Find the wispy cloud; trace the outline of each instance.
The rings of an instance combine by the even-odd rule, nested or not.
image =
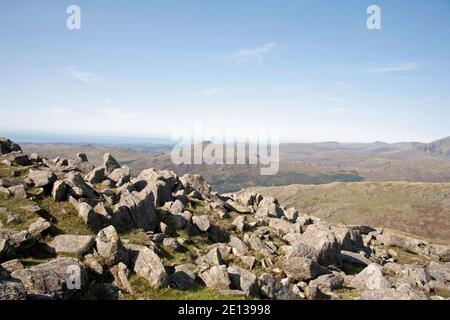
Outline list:
[[[328,101],[335,102],[344,102],[344,99],[336,97],[332,98],[329,98]]]
[[[135,117],[134,113],[124,112],[117,108],[100,108],[96,110],[106,116],[108,116],[114,118],[127,119]]]
[[[208,88],[204,90],[201,92],[203,95],[210,96],[215,95],[221,92],[222,91],[218,88],[214,87],[210,88]]]
[[[97,74],[94,73],[89,71],[83,70],[80,68],[76,66],[67,66],[62,69],[62,70],[74,78],[85,83],[88,83],[93,81],[97,79],[98,78]]]
[[[372,74],[377,75],[395,72],[399,72],[412,71],[417,70],[417,65],[416,63],[408,62],[409,63],[404,63],[396,65],[385,67],[375,67],[367,69],[365,71]]]
[[[335,83],[340,87],[345,89],[349,89],[354,87],[354,84],[349,82],[343,81],[339,81]]]
[[[56,107],[48,109],[48,112],[54,114],[67,114],[69,111],[67,109],[59,107]]]
[[[100,103],[101,102],[105,104],[110,105],[112,101],[111,99],[107,98],[102,98],[104,99],[100,99]]]
[[[233,53],[232,56],[235,62],[239,64],[248,60],[256,60],[259,62],[257,63],[262,63],[263,57],[278,47],[277,43],[267,43],[263,45],[258,47],[257,47],[245,49],[241,49]]]

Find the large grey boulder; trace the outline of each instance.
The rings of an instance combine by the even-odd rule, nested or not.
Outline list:
[[[147,247],[138,245],[126,245],[129,252],[131,263],[132,263],[134,272],[138,275],[146,279],[152,288],[159,288],[166,287],[169,283],[169,278],[162,263],[160,258],[154,251]]]
[[[36,187],[47,187],[52,185],[57,179],[56,175],[50,171],[42,170],[30,170],[28,176],[29,179],[33,182]]]
[[[21,281],[17,279],[12,278],[4,268],[0,265],[0,301],[5,300],[25,300],[27,297],[27,293]]]
[[[205,265],[209,266],[222,265],[223,263],[222,259],[222,255],[219,249],[218,248],[214,248],[209,251],[206,255],[200,257],[195,261],[197,265]]]
[[[70,254],[81,255],[89,251],[92,247],[94,243],[94,237],[87,235],[58,235],[47,245],[51,248],[58,254],[63,253]]]
[[[259,281],[260,291],[261,295],[265,298],[277,300],[297,300],[298,298],[294,293],[290,291],[288,286],[281,283],[281,282],[271,275],[266,273],[260,276]]]
[[[27,197],[26,189],[25,188],[23,184],[19,184],[19,185],[12,186],[8,188],[8,191],[12,194],[14,198],[19,199],[26,199]]]
[[[230,284],[231,284],[228,273],[227,268],[224,264],[219,266],[213,266],[208,270],[200,274],[199,278],[200,277],[206,286],[206,287],[211,288],[218,290],[226,290],[230,289]]]
[[[227,270],[230,278],[231,284],[231,289],[241,290],[248,296],[257,296],[259,292],[258,279],[254,274],[246,270],[236,266],[229,266]]]
[[[397,288],[383,288],[372,290],[366,290],[362,292],[361,296],[361,300],[428,300],[427,296],[423,293],[419,291],[408,285],[403,285]]]
[[[128,212],[130,216],[133,221],[135,227],[144,229],[146,231],[155,231],[158,229],[160,220],[156,212],[154,204],[154,198],[152,193],[148,193],[144,190],[140,192],[126,192],[121,195],[119,204],[128,208]]]
[[[299,241],[300,242],[309,246],[317,250],[319,258],[319,263],[323,266],[328,266],[332,265],[336,266],[340,266],[342,262],[342,258],[340,252],[341,248],[334,234],[331,229],[326,226],[318,225],[310,225],[307,229],[302,235]]]
[[[26,251],[34,246],[35,241],[32,235],[26,230],[20,231],[6,231],[4,232],[0,231],[0,242],[0,246],[3,242],[4,252],[10,250],[16,253],[21,253]]]
[[[249,249],[248,248],[247,246],[242,240],[235,236],[231,235],[230,238],[229,244],[233,249],[233,253],[237,255],[245,255],[247,254]]]
[[[281,233],[281,234],[296,233],[300,233],[301,231],[301,226],[298,224],[294,224],[290,222],[281,219],[273,218],[269,218],[269,227]]]
[[[178,265],[177,267],[176,265],[174,272],[170,277],[170,282],[172,287],[178,289],[183,290],[187,290],[194,286],[195,285],[196,275],[187,265]]]
[[[211,224],[207,215],[197,216],[193,215],[192,220],[193,223],[200,231],[205,232],[209,230],[211,226]]]
[[[371,264],[372,262],[361,254],[343,250],[341,251],[342,261],[347,263],[363,265],[367,266]]]
[[[247,233],[244,237],[244,241],[255,251],[260,253],[261,254],[266,257],[268,257],[272,255],[276,252],[276,248],[274,248],[271,246],[269,246],[267,242],[260,239],[258,236],[254,235],[248,236]]]
[[[108,176],[108,178],[115,182],[116,186],[119,187],[125,184],[126,183],[130,182],[130,168],[126,166],[125,166],[118,168],[111,172]]]
[[[92,184],[95,184],[100,183],[104,181],[106,177],[105,176],[105,168],[103,167],[96,167],[87,174],[85,175],[84,179],[88,182]]]
[[[283,269],[288,276],[295,280],[300,281],[308,281],[314,279],[320,275],[330,273],[327,269],[323,267],[316,262],[304,257],[290,257],[284,261],[283,265]]]
[[[71,189],[71,194],[78,199],[80,198],[84,198],[91,199],[96,197],[97,195],[96,191],[90,186],[86,183],[80,173],[76,172],[70,172],[67,176],[65,180],[65,182]]]
[[[59,202],[66,201],[67,197],[67,187],[64,181],[57,181],[53,184],[52,195],[54,201]]]
[[[107,175],[111,174],[114,170],[119,168],[121,167],[119,163],[117,161],[110,153],[106,153],[103,157],[103,167],[105,170],[105,174]]]
[[[193,191],[197,191],[201,193],[203,195],[209,195],[211,192],[211,187],[200,175],[194,174],[186,174],[179,178],[181,179],[180,180],[186,193],[188,194],[192,192]]]
[[[2,137],[0,137],[0,155],[5,154],[7,154],[13,152],[22,152],[21,148],[20,146],[9,139]]]
[[[77,259],[71,258],[58,258],[48,262],[26,269],[16,271],[11,274],[12,277],[20,280],[24,285],[28,295],[38,299],[44,298],[61,299],[79,299],[86,284],[87,274],[82,264]]]
[[[121,240],[114,226],[110,226],[101,230],[97,235],[96,240],[95,238],[97,253],[103,258],[103,262],[108,266],[112,266],[120,262],[127,261],[128,258],[126,249],[123,245]]]
[[[120,262],[119,264],[114,266],[110,268],[110,272],[112,275],[114,279],[113,281],[113,285],[119,289],[131,294],[133,293],[133,290],[130,283],[128,279],[130,275],[130,271],[126,265],[124,263]]]
[[[317,278],[309,282],[309,286],[317,286],[322,292],[326,292],[328,293],[342,288],[344,283],[344,275],[340,273],[333,273],[320,276]]]
[[[37,238],[41,236],[41,234],[51,228],[51,223],[41,217],[39,217],[33,223],[32,222],[28,228],[28,232],[34,237]]]
[[[84,202],[79,202],[81,203],[74,201],[70,202],[74,205],[78,212],[78,215],[84,222],[86,224],[90,227],[95,230],[98,230],[103,227],[103,222],[99,214],[96,213],[92,207],[88,204]]]
[[[390,289],[392,286],[388,278],[384,276],[382,269],[383,268],[376,264],[371,264],[363,270],[353,278],[351,282],[349,283],[348,287],[362,290],[367,289],[371,290],[386,289]]]

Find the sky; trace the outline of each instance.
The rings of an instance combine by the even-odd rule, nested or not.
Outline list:
[[[193,130],[195,123],[201,123],[206,130],[278,130],[282,141],[314,142],[325,141],[358,142],[384,141],[388,142],[409,141],[429,142],[450,135],[450,0],[388,0],[384,1],[346,0],[221,1],[199,0],[180,1],[168,0],[125,1],[87,0],[56,1],[2,0],[0,7],[0,135],[7,133],[73,134],[140,137],[153,136],[169,136],[177,129]],[[66,27],[68,5],[78,5],[81,10],[81,30],[71,30]],[[381,30],[367,29],[367,7],[374,4],[381,8]]]

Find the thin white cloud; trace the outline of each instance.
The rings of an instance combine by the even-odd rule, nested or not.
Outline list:
[[[364,70],[367,72],[372,74],[377,75],[395,72],[401,72],[412,71],[417,70],[417,64],[415,63],[407,62],[409,63],[404,63],[392,66],[384,67],[376,67]]]
[[[102,98],[104,99],[100,99],[100,103],[101,102],[105,104],[110,105],[112,101],[111,99],[107,98]]]
[[[97,74],[93,73],[89,71],[83,70],[80,68],[76,66],[67,66],[61,69],[74,78],[85,83],[88,83],[93,81],[97,78]]]
[[[106,116],[108,116],[114,118],[124,119],[126,118],[127,119],[135,117],[134,113],[124,112],[119,109],[115,108],[100,108],[96,110]]]
[[[344,99],[336,97],[332,98],[329,98],[328,101],[335,102],[344,102]]]
[[[54,114],[67,114],[69,111],[67,109],[59,107],[56,107],[48,109],[48,112]]]
[[[349,89],[354,87],[354,84],[349,82],[343,81],[339,81],[335,83],[340,87],[345,89]]]
[[[210,88],[208,88],[204,90],[201,92],[203,95],[210,96],[215,95],[221,92],[222,91],[218,88],[214,87]]]
[[[277,48],[277,43],[267,43],[263,45],[258,47],[257,47],[246,49],[241,49],[237,51],[232,54],[233,60],[239,64],[246,61],[251,60],[256,60],[259,62],[257,63],[262,63],[263,57],[269,53],[273,50]]]

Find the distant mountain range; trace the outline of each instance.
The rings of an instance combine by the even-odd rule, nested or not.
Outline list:
[[[67,144],[21,144],[27,153],[36,152],[48,157],[65,156],[72,156],[79,152],[85,152],[93,163],[101,163],[101,157],[105,151],[113,152],[122,163],[128,165],[134,173],[150,167],[172,170],[181,175],[188,172],[200,174],[210,181],[214,189],[223,192],[236,191],[245,187],[264,186],[280,186],[292,184],[321,184],[333,182],[384,181],[437,182],[450,182],[450,137],[428,143],[410,142],[388,143],[381,142],[365,143],[344,143],[332,142],[310,143],[286,143],[280,145],[280,169],[278,174],[274,176],[261,176],[257,165],[174,165],[170,159],[170,145],[155,145],[151,148],[145,148],[131,144],[126,148],[122,146],[112,147],[113,143],[89,145]]]

